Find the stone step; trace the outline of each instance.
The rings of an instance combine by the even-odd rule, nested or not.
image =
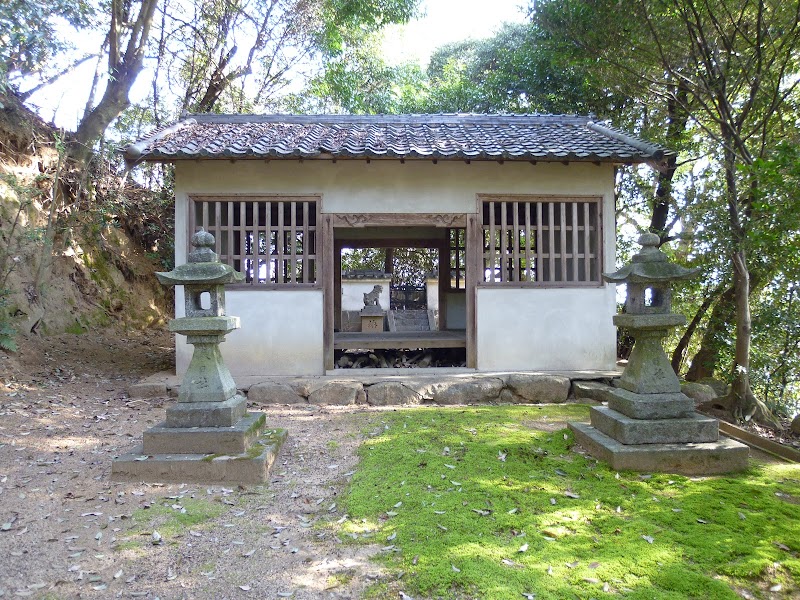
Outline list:
[[[569,423],[570,429],[574,432],[576,441],[593,456],[607,463],[614,470],[628,470],[642,472],[660,472],[690,475],[702,475],[719,474],[746,470],[748,466],[749,447],[728,438],[722,438],[714,442],[675,444],[639,444],[625,445],[613,439],[590,425],[582,423]]]
[[[223,454],[230,455],[244,453],[260,434],[266,424],[266,414],[251,412],[231,427],[201,427],[183,428],[167,427],[165,422],[146,430],[143,435],[143,452],[148,455],[165,454]]]
[[[430,324],[428,310],[391,310],[389,316],[390,330],[398,332],[419,331],[426,331],[430,330]]]
[[[681,393],[638,394],[621,388],[610,388],[599,392],[610,408],[627,416],[634,419],[669,419],[690,417],[695,411],[694,402],[688,397]]]
[[[218,454],[164,454],[150,455],[144,454],[142,446],[135,448],[131,453],[115,458],[112,463],[111,479],[116,481],[196,483],[217,484],[221,483],[258,484],[265,483],[280,448],[285,441],[287,434],[286,430],[277,429],[264,432],[246,452],[232,455]]]
[[[592,407],[590,413],[591,425],[603,433],[623,444],[629,445],[638,444],[653,444],[703,442],[713,442],[718,440],[719,436],[718,420],[697,414],[684,418],[651,420],[633,419],[607,407]]]

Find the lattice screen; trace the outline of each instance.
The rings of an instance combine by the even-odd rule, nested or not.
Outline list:
[[[596,285],[601,282],[600,198],[552,198],[519,197],[508,199],[492,199],[482,201],[483,237],[483,278],[485,283],[502,284],[519,284]]]
[[[246,197],[224,198],[190,198],[190,225],[192,233],[201,227],[213,234],[216,240],[216,251],[222,261],[245,275],[245,283],[253,285],[313,285],[317,284],[318,259],[317,224],[319,220],[319,203],[316,197]]]

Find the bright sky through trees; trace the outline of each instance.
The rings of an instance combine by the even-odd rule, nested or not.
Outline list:
[[[413,60],[425,67],[431,54],[437,47],[453,42],[469,38],[483,38],[491,36],[504,22],[519,22],[525,20],[524,3],[519,0],[423,0],[420,12],[422,16],[403,26],[389,26],[386,31],[383,49],[387,62],[393,65]],[[89,61],[80,67],[71,75],[33,95],[29,101],[45,119],[53,119],[58,126],[73,130],[82,115],[94,70],[94,61]],[[151,76],[147,66],[131,92],[131,101],[136,102],[143,100],[150,91],[149,80]],[[89,36],[72,40],[79,52],[96,52],[100,42]]]
[[[525,4],[520,0],[423,0],[421,7],[422,17],[404,25],[392,25],[387,28],[383,48],[387,61],[393,64],[409,61],[417,61],[424,67],[433,51],[438,47],[449,43],[471,38],[483,38],[491,36],[504,22],[522,22],[525,18]]]

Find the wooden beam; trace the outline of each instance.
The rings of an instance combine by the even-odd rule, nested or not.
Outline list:
[[[466,220],[464,213],[414,213],[410,214],[376,213],[332,213],[333,227],[361,227],[384,226],[428,226],[448,228],[465,226]]]

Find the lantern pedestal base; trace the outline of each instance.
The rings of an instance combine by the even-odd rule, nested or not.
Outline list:
[[[577,442],[587,450],[589,454],[607,463],[613,470],[627,470],[643,472],[660,472],[690,475],[703,475],[727,473],[746,470],[748,466],[749,448],[726,437],[715,442],[624,444],[608,436],[590,425],[582,423],[570,423],[569,427],[574,433]]]
[[[179,482],[214,484],[266,484],[270,470],[287,435],[286,429],[273,429],[260,432],[255,438],[248,438],[246,451],[240,453],[218,450],[214,453],[202,452],[190,453],[186,451],[195,447],[196,443],[221,442],[222,431],[211,432],[213,440],[208,438],[209,431],[196,429],[179,432],[179,436],[188,437],[182,453],[166,453],[148,454],[141,445],[133,449],[131,453],[113,459],[111,478],[116,481]],[[163,437],[158,444],[168,443],[174,446],[180,443],[177,439],[169,442]],[[154,442],[146,437],[144,442],[152,446]],[[240,433],[228,431],[234,437],[238,437]],[[265,421],[259,418],[259,422],[262,427]]]

